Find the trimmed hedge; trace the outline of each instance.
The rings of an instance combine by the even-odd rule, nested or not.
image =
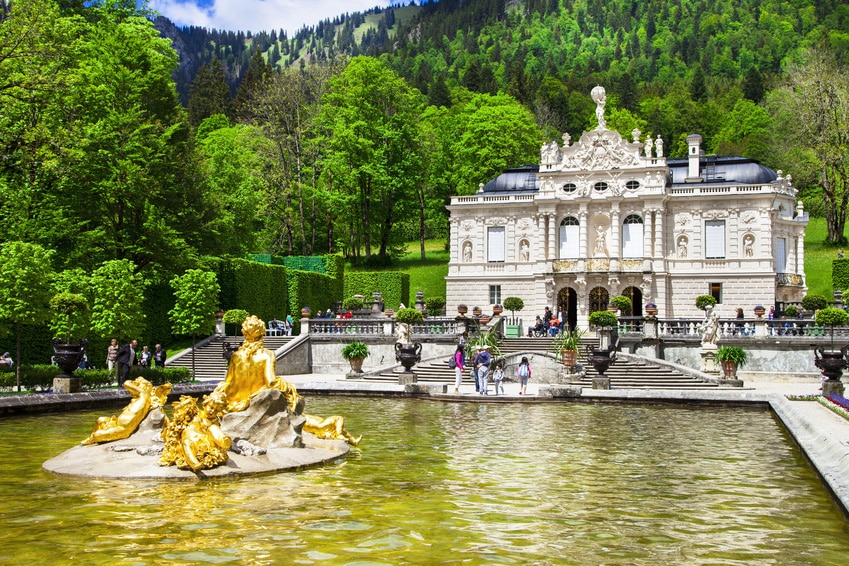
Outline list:
[[[407,301],[410,294],[410,281],[409,274],[389,271],[382,271],[378,272],[353,272],[345,275],[343,296],[352,296],[358,294],[364,295],[369,301],[375,291],[380,291],[386,308],[397,309],[401,303]]]
[[[845,291],[849,290],[849,259],[838,259],[832,261],[832,282],[833,288]]]
[[[56,366],[45,364],[21,365],[20,377],[22,389],[33,391],[48,391],[52,389],[53,380],[56,376],[61,374],[61,370]],[[144,368],[135,365],[130,372],[130,379],[134,379],[140,375],[155,385],[185,383],[192,382],[191,369],[182,367]],[[81,378],[81,382],[84,389],[99,389],[111,387],[114,378],[107,369],[75,370],[74,375]],[[0,388],[12,388],[16,387],[15,374],[13,370],[5,370],[0,373]]]
[[[266,321],[274,317],[284,317],[288,314],[287,271],[284,266],[261,263],[238,258],[221,260],[214,269],[221,287],[219,308],[226,310],[237,308],[244,309]]]
[[[326,310],[340,297],[334,293],[339,285],[336,280],[326,275],[313,272],[289,270],[287,281],[290,311],[295,319],[300,318],[301,307],[308,306],[314,314],[321,310]]]

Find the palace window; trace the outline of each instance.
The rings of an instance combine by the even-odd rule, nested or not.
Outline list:
[[[622,258],[640,258],[644,257],[643,246],[643,231],[644,227],[643,220],[640,216],[631,214],[626,217],[623,224],[622,239]]]
[[[489,227],[487,233],[487,262],[505,262],[505,229],[504,225],[499,227]]]
[[[607,190],[609,185],[605,182],[598,182],[594,184],[594,190],[598,192],[603,192]]]
[[[640,185],[640,182],[635,180],[631,180],[626,183],[626,189],[629,190],[633,191],[639,189]]]
[[[575,183],[567,183],[563,185],[562,190],[567,193],[572,193],[576,191],[577,187]]]
[[[580,229],[579,222],[575,217],[566,217],[561,221],[559,229],[559,259],[573,259],[579,257],[579,233]]]
[[[709,283],[709,293],[717,302],[719,304],[723,303],[722,296],[722,283]]]
[[[786,239],[784,238],[779,238],[776,240],[775,257],[775,269],[776,273],[786,273],[787,262]]]
[[[705,222],[705,259],[724,259],[726,256],[725,233],[725,220],[713,220]]]
[[[489,285],[489,296],[490,304],[495,305],[501,303],[501,285]]]

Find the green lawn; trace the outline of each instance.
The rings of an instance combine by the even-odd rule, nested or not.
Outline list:
[[[832,261],[837,258],[837,248],[823,244],[827,234],[826,221],[822,218],[811,218],[806,230],[805,243],[805,268],[806,282],[809,294],[821,294],[830,300],[833,296],[832,277]]]

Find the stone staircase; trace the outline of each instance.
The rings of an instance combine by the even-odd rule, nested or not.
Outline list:
[[[203,346],[195,349],[195,378],[200,381],[222,381],[226,376],[228,360],[223,357],[223,344],[225,340],[230,344],[241,345],[244,340],[242,336],[235,337],[231,336],[222,337],[216,336]],[[264,341],[264,347],[271,350],[276,350],[295,338],[294,337],[284,336],[265,336]],[[177,359],[169,359],[165,362],[167,367],[192,367],[192,356],[190,351],[186,351],[185,355]]]
[[[606,376],[611,378],[611,388],[681,389],[692,388],[718,388],[717,383],[707,382],[664,365],[654,364],[644,358],[624,360],[621,356],[607,371]],[[448,367],[446,358],[426,361],[413,367],[419,382],[454,383],[454,370]],[[551,338],[510,338],[504,340],[500,349],[503,356],[523,353],[544,354],[551,353]],[[586,368],[586,375],[582,378],[576,378],[575,383],[587,387],[592,387],[592,378],[599,374],[586,361],[586,346],[598,346],[597,338],[584,338],[579,352],[578,363]],[[403,368],[394,369],[362,377],[367,381],[396,382]],[[472,385],[473,381],[470,372],[464,372],[463,383]]]

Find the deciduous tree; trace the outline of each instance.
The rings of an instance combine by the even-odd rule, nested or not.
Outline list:
[[[170,283],[175,295],[175,306],[168,312],[172,323],[172,333],[179,335],[191,334],[192,338],[192,373],[195,374],[195,339],[197,334],[208,334],[213,332],[215,323],[215,314],[218,304],[218,296],[220,289],[215,273],[196,269],[192,269],[179,276],[172,279]]]

